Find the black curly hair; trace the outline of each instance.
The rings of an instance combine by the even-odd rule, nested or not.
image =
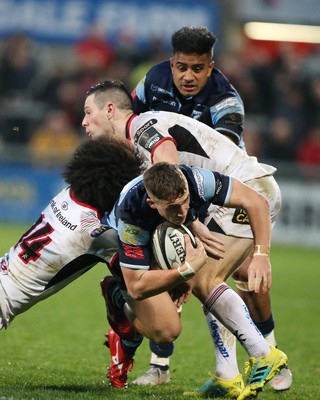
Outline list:
[[[173,53],[196,54],[200,55],[205,54],[210,54],[211,58],[213,55],[213,51],[217,38],[213,33],[209,31],[207,27],[203,26],[192,26],[181,27],[178,31],[174,32],[171,38],[172,48]]]
[[[142,173],[145,166],[143,157],[138,151],[128,140],[113,137],[100,137],[94,140],[90,140],[82,144],[76,149],[68,163],[67,163],[63,172],[63,177],[70,187],[78,201],[82,202],[98,209],[100,213],[110,212],[122,189],[128,182]]]

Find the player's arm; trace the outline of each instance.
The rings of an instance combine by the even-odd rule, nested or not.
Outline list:
[[[147,265],[145,269],[132,268],[133,265],[137,265],[137,255],[142,254],[141,251],[148,251],[140,246],[126,245],[125,248],[128,254],[132,254],[132,263],[130,268],[130,261],[128,258],[126,263],[120,261],[120,264],[122,272],[129,295],[135,300],[141,300],[169,290],[187,280],[192,278],[195,274],[206,262],[207,256],[203,246],[200,241],[196,237],[197,245],[196,249],[192,245],[189,237],[185,234],[186,250],[186,264],[184,264],[178,269],[170,269],[166,270],[156,269],[152,270],[148,269]],[[122,246],[120,242],[120,251]]]
[[[253,233],[255,246],[253,259],[248,270],[248,276],[249,290],[267,292],[271,286],[271,266],[269,257],[271,240],[271,221],[269,211],[269,204],[266,198],[253,189],[237,180],[234,179],[232,190],[228,206],[233,207],[240,207],[246,210],[248,215],[251,228]]]
[[[153,164],[157,163],[158,162],[164,162],[175,163],[173,164],[179,163],[179,158],[177,149],[174,141],[172,140],[164,140],[157,146],[156,146],[153,152]]]
[[[214,125],[214,129],[228,138],[236,144],[236,145],[241,147],[243,141],[242,137],[244,122],[244,114],[239,110],[233,110],[233,112],[227,113],[222,116]]]
[[[266,198],[253,189],[237,180],[233,178],[233,186],[228,206],[244,208],[247,212],[254,237],[256,245],[262,245],[269,248],[271,241],[271,221],[269,211],[269,204]]]
[[[218,73],[216,76],[218,80],[221,80],[220,86],[222,91],[220,94],[218,103],[212,104],[209,107],[210,118],[213,128],[223,135],[228,138],[241,148],[244,148],[243,135],[245,112],[243,102],[238,92],[230,84],[222,74]],[[202,118],[206,119],[205,113]]]

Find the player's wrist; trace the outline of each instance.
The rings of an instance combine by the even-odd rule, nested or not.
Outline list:
[[[182,265],[177,268],[178,271],[181,276],[184,280],[188,280],[192,278],[195,274],[195,270],[193,268],[189,263],[185,261]]]
[[[270,247],[266,245],[255,245],[254,247],[254,251],[253,256],[264,256],[269,257],[270,255]]]

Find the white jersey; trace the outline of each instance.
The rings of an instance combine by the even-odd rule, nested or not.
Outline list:
[[[207,125],[189,117],[179,114],[162,111],[157,112],[149,111],[132,117],[128,124],[127,137],[137,145],[151,163],[154,151],[160,143],[171,138],[175,141],[177,149],[179,153],[179,162],[191,166],[197,166],[221,173],[236,178],[241,181],[244,182],[265,176],[273,175],[276,170],[273,166],[262,164],[257,161],[256,157],[250,156],[222,134]]]
[[[273,176],[277,168],[266,164],[259,163],[256,157],[250,156],[226,137],[217,131],[201,122],[181,114],[162,111],[150,111],[141,114],[132,116],[127,125],[127,138],[137,145],[149,162],[153,164],[153,154],[158,145],[167,140],[173,140],[178,151],[180,163],[190,166],[200,167],[236,178],[250,186],[263,195],[269,201],[271,222],[274,223],[281,207],[281,195],[280,190]],[[245,210],[211,205],[203,222],[207,225],[210,230],[219,232],[236,237],[253,238],[253,234]]]
[[[99,262],[109,262],[118,249],[117,238],[115,231],[101,225],[97,210],[77,201],[69,189],[64,189],[50,201],[49,205],[45,208],[37,222],[25,233],[21,237],[16,245],[12,247],[6,255],[0,259],[0,329],[9,325],[15,316],[23,312],[41,300],[57,292]]]

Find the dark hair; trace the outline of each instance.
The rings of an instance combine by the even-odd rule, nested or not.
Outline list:
[[[105,105],[108,100],[113,101],[119,108],[124,109],[133,109],[133,106],[131,94],[125,86],[123,82],[118,79],[113,80],[108,80],[100,82],[95,85],[90,87],[86,94],[88,96],[92,94],[96,94],[94,99],[100,109]]]
[[[108,136],[104,137],[100,137],[94,140],[89,140],[78,147],[64,169],[63,176],[78,200],[98,209],[102,213],[111,210],[122,189],[128,182],[142,173],[144,168],[144,159],[135,146],[125,139],[120,139],[114,136]]]
[[[205,54],[209,54],[212,59],[213,53],[214,45],[217,39],[216,36],[205,27],[203,26],[186,26],[188,27],[183,27],[174,33],[173,34],[171,40],[173,52],[174,53],[180,52],[186,54],[196,54],[200,55]]]
[[[144,185],[146,190],[149,195],[154,195],[157,199],[165,201],[173,201],[182,196],[186,191],[188,187],[186,180],[182,172],[177,164],[173,164],[166,162],[160,162],[155,164],[145,171],[143,177]]]

